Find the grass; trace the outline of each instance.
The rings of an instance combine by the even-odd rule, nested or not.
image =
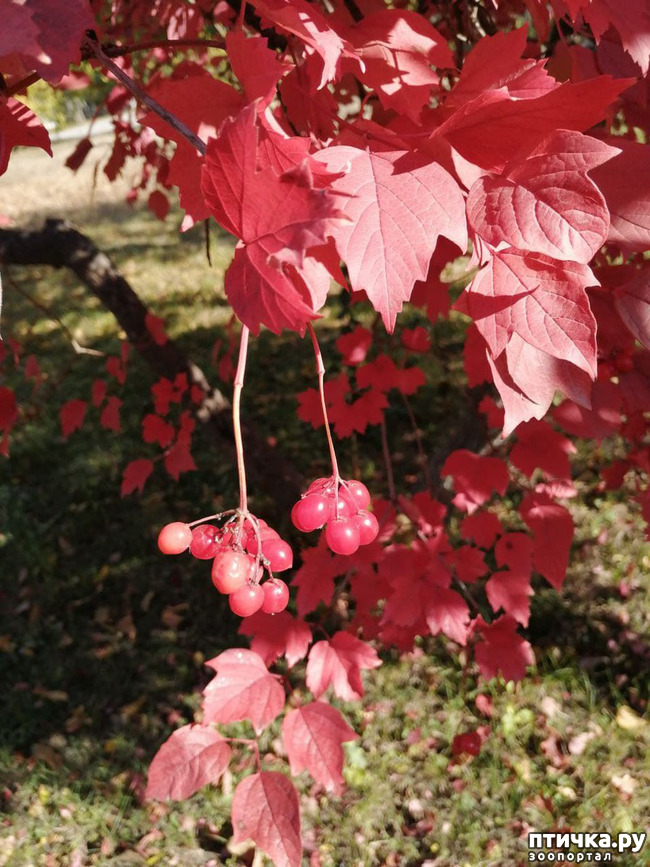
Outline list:
[[[136,356],[130,357],[119,436],[99,427],[94,409],[80,431],[62,441],[57,410],[68,398],[88,398],[93,380],[103,374],[104,358],[73,354],[60,322],[83,344],[110,354],[118,352],[121,337],[112,319],[67,274],[36,268],[11,270],[12,279],[52,311],[49,318],[5,285],[4,331],[39,359],[44,379],[38,391],[6,362],[7,380],[18,390],[24,414],[12,437],[11,458],[0,466],[0,682],[0,865],[251,865],[254,855],[230,849],[229,798],[247,757],[242,747],[226,780],[179,805],[142,803],[143,784],[151,756],[173,728],[191,719],[207,674],[202,662],[241,639],[206,576],[205,564],[160,557],[154,549],[157,529],[172,517],[193,517],[235,497],[235,468],[197,442],[194,450],[199,472],[184,474],[176,485],[158,467],[141,495],[119,499],[120,474],[127,461],[150,453],[139,432],[152,377]],[[361,738],[347,746],[346,791],[341,799],[331,798],[301,776],[306,863],[328,867],[466,867],[527,864],[526,832],[566,828],[585,831],[647,831],[650,802],[648,697],[650,549],[630,501],[596,493],[597,459],[587,450],[579,456],[581,496],[572,509],[578,528],[574,563],[562,595],[540,587],[533,604],[529,634],[537,650],[537,668],[517,687],[481,682],[460,649],[430,639],[404,657],[385,651],[383,666],[367,678],[364,701],[342,707]],[[139,211],[109,203],[94,211],[91,236],[110,255],[175,338],[215,378],[209,359],[216,339],[227,340],[228,309],[219,288],[232,248],[224,237],[212,237],[213,269],[206,268],[200,232],[179,235]],[[326,457],[321,435],[297,421],[295,393],[313,384],[313,362],[299,338],[264,335],[253,344],[243,410],[264,436],[273,436],[306,475],[321,475]],[[413,406],[430,452],[445,451],[460,413],[455,328],[440,322],[429,370],[438,387],[419,394]],[[345,472],[369,479],[378,491],[384,484],[380,437],[373,428],[367,437],[340,445]],[[397,476],[417,483],[418,470],[407,411],[397,403],[391,411],[389,428]],[[479,756],[451,755],[454,735],[479,728],[485,739]],[[342,298],[320,327],[326,359],[346,313]],[[273,767],[279,728],[276,723],[262,738],[268,767]],[[616,865],[649,863],[647,851],[633,861],[615,855]],[[81,228],[88,212],[76,210]]]

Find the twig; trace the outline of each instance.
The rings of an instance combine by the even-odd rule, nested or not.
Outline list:
[[[157,114],[191,143],[201,155],[206,155],[206,143],[193,132],[178,118],[172,114],[148,94],[126,73],[106,55],[98,41],[86,35],[83,45],[85,49],[95,56],[100,63],[109,71],[141,102]]]

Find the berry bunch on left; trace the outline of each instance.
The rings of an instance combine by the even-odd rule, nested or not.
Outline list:
[[[272,574],[291,568],[293,561],[293,550],[267,523],[248,512],[236,510],[187,524],[180,522],[172,522],[161,529],[158,539],[158,547],[165,554],[179,554],[188,550],[196,559],[213,560],[211,574],[213,585],[222,593],[228,595],[230,609],[240,617],[249,616],[260,610],[269,614],[275,614],[285,609],[290,598],[287,584]],[[232,515],[221,527],[208,522],[213,519],[220,519],[225,514]]]

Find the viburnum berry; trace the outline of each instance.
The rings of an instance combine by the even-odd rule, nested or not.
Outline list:
[[[190,546],[190,552],[192,556],[198,559],[213,559],[221,548],[221,540],[219,528],[213,525],[207,524],[202,524],[192,529],[192,540]]]
[[[304,531],[308,532],[322,527],[329,520],[330,506],[329,499],[321,494],[315,493],[305,495],[296,505],[292,511],[292,518],[296,526]]]
[[[229,596],[229,605],[232,611],[238,616],[245,617],[252,615],[261,608],[265,600],[265,595],[262,587],[258,584],[247,584],[241,587]]]
[[[261,608],[264,613],[271,614],[277,614],[284,610],[287,606],[289,598],[289,589],[285,582],[276,578],[272,578],[261,585],[264,595],[264,599]]]
[[[339,518],[328,522],[325,532],[326,540],[331,550],[335,553],[343,555],[349,555],[355,552],[360,546],[360,532],[353,518]]]
[[[255,558],[248,554],[233,550],[227,550],[219,553],[214,560],[211,575],[213,584],[221,593],[232,594],[246,585],[253,577],[255,566]]]
[[[179,554],[184,552],[190,547],[193,538],[191,529],[187,524],[180,522],[173,522],[164,526],[161,530],[158,537],[158,546],[161,552],[165,554]]]
[[[267,526],[259,528],[259,538],[262,544],[262,548],[264,551],[264,543],[273,540],[280,540],[279,534],[274,530]],[[258,548],[258,536],[251,527],[248,531],[248,536],[245,545],[247,551],[252,554],[257,554]]]
[[[262,554],[269,564],[269,568],[271,572],[277,572],[289,569],[293,564],[293,553],[291,548],[288,543],[281,538],[265,540],[262,543]]]
[[[378,534],[379,530],[379,525],[377,519],[373,513],[365,510],[361,510],[351,518],[359,530],[360,538],[360,545],[367,545],[374,541]]]
[[[356,511],[356,506],[351,503],[349,499],[344,497],[340,491],[338,499],[332,494],[329,510],[328,522],[338,518],[350,518]]]
[[[362,482],[355,480],[350,480],[341,487],[339,494],[355,505],[356,509],[360,510],[367,509],[371,502],[371,497],[367,488]]]

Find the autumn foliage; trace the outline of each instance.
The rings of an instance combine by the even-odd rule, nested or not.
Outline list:
[[[604,0],[497,0],[387,5],[381,0],[256,0],[240,3],[11,0],[4,5],[0,43],[0,174],[16,145],[51,149],[45,128],[20,99],[25,86],[38,78],[62,88],[84,84],[83,59],[115,82],[104,104],[114,123],[114,144],[102,171],[115,179],[128,158],[138,158],[142,177],[131,192],[164,220],[176,195],[184,212],[183,229],[210,218],[238,240],[225,280],[225,294],[245,333],[310,331],[338,286],[401,340],[389,355],[373,329],[357,323],[336,341],[341,372],[297,396],[299,418],[316,429],[328,423],[339,440],[384,424],[391,401],[407,399],[427,384],[420,360],[432,347],[428,328],[398,329],[399,315],[406,303],[422,308],[431,322],[450,313],[449,267],[465,276],[452,308],[465,316],[464,369],[489,435],[480,454],[461,447],[447,455],[441,470],[454,494],[443,504],[429,490],[373,492],[378,536],[349,555],[334,553],[325,536],[302,552],[291,580],[291,611],[245,617],[240,628],[251,649],[230,649],[212,660],[198,723],[177,729],[152,760],[146,796],[181,800],[222,777],[229,765],[231,745],[217,726],[247,720],[256,736],[278,719],[287,774],[265,769],[252,736],[249,743],[258,766],[234,789],[232,820],[236,841],[251,839],[281,867],[300,865],[300,798],[289,776],[307,771],[325,792],[343,792],[344,743],[357,737],[332,699],[355,701],[364,694],[362,673],[380,665],[377,647],[412,648],[417,636],[443,636],[488,678],[522,679],[535,657],[524,635],[538,578],[560,591],[569,562],[574,528],[567,502],[577,494],[570,472],[575,439],[618,437],[625,452],[602,473],[604,489],[633,478],[640,510],[650,516],[644,473],[648,470],[647,413],[650,402],[650,215],[649,93],[650,11],[642,0],[616,6]],[[192,452],[193,417],[180,400],[201,403],[202,391],[182,377],[157,381],[152,388],[153,411],[142,418],[143,453],[123,469],[122,496],[144,490],[159,457],[172,479],[195,468]],[[119,433],[121,400],[115,392],[128,375],[127,345],[91,391],[59,408],[62,434],[68,438],[96,411],[101,426]],[[11,429],[21,418],[13,392],[0,387],[1,451],[9,453]],[[237,329],[218,363],[224,379],[234,372]],[[72,171],[91,156],[92,143],[84,138],[67,161]],[[517,520],[505,524],[497,504],[507,494],[516,505]],[[152,316],[146,325],[156,344],[165,344],[164,323]],[[337,613],[333,631],[318,625],[324,611]],[[453,748],[476,755],[479,736]],[[7,338],[0,351],[20,357],[20,347]],[[25,377],[38,376],[38,363],[26,359]],[[137,121],[123,111],[136,95]]]

